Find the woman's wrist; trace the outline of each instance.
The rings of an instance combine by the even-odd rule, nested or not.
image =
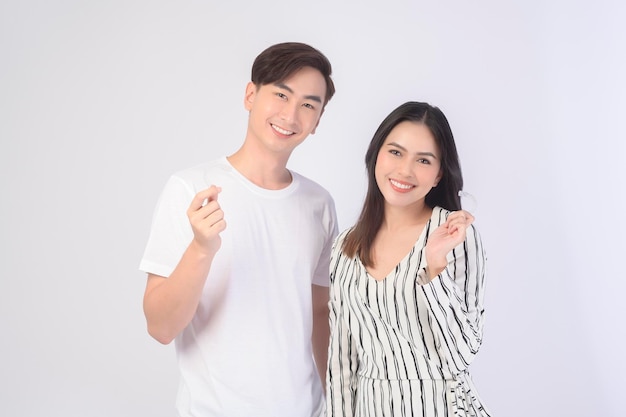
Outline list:
[[[426,268],[426,274],[430,281],[436,277],[444,271],[446,264],[444,263],[427,263]]]

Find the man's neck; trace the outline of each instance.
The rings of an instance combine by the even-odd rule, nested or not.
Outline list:
[[[292,178],[291,173],[287,170],[286,165],[289,157],[278,157],[274,155],[269,155],[249,151],[244,145],[238,151],[227,157],[230,164],[238,171],[253,183],[262,188],[273,190],[283,189],[291,184]]]

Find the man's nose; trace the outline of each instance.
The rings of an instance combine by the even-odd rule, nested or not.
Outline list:
[[[284,120],[288,121],[292,121],[296,120],[297,116],[297,104],[293,102],[286,102],[282,108],[280,113],[280,117]]]

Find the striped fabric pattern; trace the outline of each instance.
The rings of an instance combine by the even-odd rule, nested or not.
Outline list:
[[[461,416],[489,416],[478,396],[467,369],[477,353],[482,341],[484,314],[483,304],[486,257],[479,234],[474,225],[468,228],[465,242],[455,248],[448,256],[448,267],[430,283],[424,284],[426,263],[423,249],[430,233],[446,220],[449,211],[436,206],[430,219],[413,248],[386,278],[379,281],[370,276],[358,258],[347,258],[340,249],[348,229],[336,239],[331,258],[330,316],[331,338],[327,379],[327,417],[406,416],[434,417]]]

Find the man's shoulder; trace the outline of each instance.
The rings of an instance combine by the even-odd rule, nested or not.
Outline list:
[[[216,175],[226,174],[229,171],[228,166],[225,162],[225,158],[224,157],[197,164],[177,171],[171,176],[180,179],[186,182],[195,182],[199,180],[206,180]]]
[[[332,197],[329,191],[324,187],[315,181],[303,175],[293,171],[290,171],[294,177],[299,183],[301,188],[309,194],[318,196],[322,197],[326,199],[332,200]]]

